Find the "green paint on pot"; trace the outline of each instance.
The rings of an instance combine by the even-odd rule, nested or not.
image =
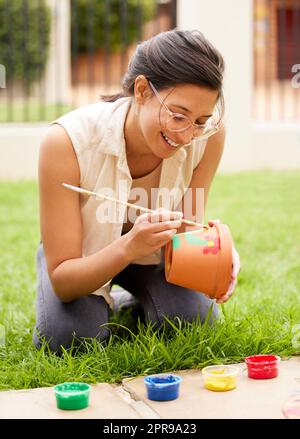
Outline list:
[[[181,244],[180,239],[180,237],[176,235],[172,238],[172,244],[173,250],[175,250],[179,248],[180,248]]]
[[[207,240],[204,240],[202,239],[198,236],[193,235],[185,234],[185,238],[189,245],[193,245],[206,246],[207,244]]]

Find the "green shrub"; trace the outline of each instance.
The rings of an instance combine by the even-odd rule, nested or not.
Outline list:
[[[76,52],[85,52],[89,50],[94,50],[105,47],[111,52],[120,51],[127,45],[139,40],[139,26],[155,17],[156,7],[156,0],[127,0],[127,3],[123,0],[113,0],[109,1],[103,0],[71,0],[72,53],[72,57],[76,57]],[[126,33],[126,44],[122,44],[122,40],[124,40],[121,22],[121,3],[127,4]],[[109,2],[109,15],[106,5]]]
[[[47,61],[49,46],[51,18],[51,13],[49,8],[46,4],[45,0],[0,0],[0,64],[4,65],[6,69],[7,83],[17,80],[27,88],[35,81],[40,78],[44,70]]]

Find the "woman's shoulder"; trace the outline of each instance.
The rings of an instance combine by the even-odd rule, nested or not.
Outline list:
[[[119,107],[128,102],[129,98],[121,98],[114,102],[108,102],[100,100],[97,102],[81,106],[63,115],[53,122],[67,120],[73,120],[77,122],[80,120],[86,122],[93,123],[97,123],[102,119],[107,120],[117,111]]]
[[[82,123],[86,124],[91,123],[98,121],[100,116],[105,116],[106,113],[110,111],[109,103],[101,101],[89,104],[81,106],[70,111],[64,114],[50,124],[57,123],[73,123],[75,124]]]
[[[79,107],[63,115],[51,123],[50,126],[56,123],[60,125],[65,129],[72,141],[75,148],[79,151],[100,143],[104,135],[106,130],[111,124],[113,119],[117,116],[119,108],[127,102],[128,98],[122,98],[114,102],[109,102],[101,101]]]

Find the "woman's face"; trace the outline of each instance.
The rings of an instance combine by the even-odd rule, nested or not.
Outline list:
[[[192,128],[182,132],[176,132],[169,130],[166,122],[169,116],[167,111],[152,90],[146,78],[140,76],[140,83],[136,79],[135,97],[135,101],[138,106],[138,113],[137,115],[140,135],[142,135],[144,146],[149,152],[162,159],[170,157],[183,146],[191,143],[194,136],[194,131]],[[159,91],[159,95],[168,109],[175,113],[179,113],[188,117],[193,123],[200,124],[204,124],[211,116],[218,98],[218,92],[211,90],[192,84],[181,84],[168,89]],[[170,145],[168,140],[179,146]]]

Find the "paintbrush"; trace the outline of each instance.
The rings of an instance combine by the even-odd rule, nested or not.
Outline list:
[[[146,213],[156,213],[158,212],[144,207],[117,199],[98,193],[94,192],[78,187],[69,184],[63,183],[62,184],[63,186],[74,191],[91,196],[101,197],[101,198],[118,203],[128,206]],[[187,225],[200,227],[204,228],[208,228],[208,226],[185,219],[181,219],[182,223]]]

